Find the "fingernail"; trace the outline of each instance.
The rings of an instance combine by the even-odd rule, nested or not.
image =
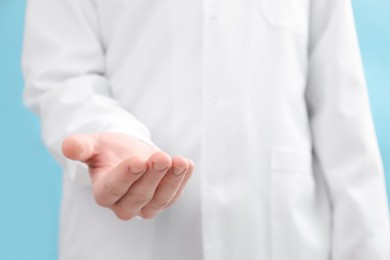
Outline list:
[[[130,167],[130,172],[134,174],[140,174],[144,172],[144,169],[140,169],[135,167]]]
[[[168,169],[168,166],[164,165],[166,164],[153,163],[153,169],[158,172],[160,172],[164,171]]]
[[[183,174],[186,170],[187,169],[174,168],[173,172],[175,176],[176,175],[179,176],[179,175]]]

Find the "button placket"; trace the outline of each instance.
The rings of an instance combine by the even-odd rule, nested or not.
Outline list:
[[[217,35],[218,24],[214,22],[217,15],[217,0],[204,0],[204,8],[205,16],[204,14],[203,55],[203,73],[202,96],[203,122],[202,145],[203,149],[202,153],[205,167],[205,172],[209,172],[203,181],[208,184],[217,183],[217,177],[215,173],[213,173],[213,161],[215,156],[212,149],[210,140],[215,139],[218,128],[218,100],[219,92],[218,94],[219,85],[217,76],[215,72],[217,60],[216,58],[217,53],[215,49],[218,41],[218,33]]]
[[[212,201],[214,187],[217,183],[217,176],[215,166],[215,152],[213,152],[213,139],[218,128],[217,94],[217,88],[214,70],[216,61],[215,45],[215,41],[218,40],[215,30],[217,18],[217,5],[216,0],[204,0],[203,30],[202,77],[202,130],[201,159],[202,163],[201,188],[201,203],[202,211],[204,259],[207,260],[215,259],[215,236],[212,225],[215,220],[215,214]]]
[[[205,1],[206,5],[205,4],[207,10],[208,8],[208,15],[210,19],[214,20],[218,18],[218,12],[217,1],[219,0],[207,0]]]

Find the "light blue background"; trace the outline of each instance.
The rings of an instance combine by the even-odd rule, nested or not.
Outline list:
[[[61,189],[61,171],[45,150],[40,141],[39,125],[37,119],[24,108],[21,100],[23,84],[19,63],[22,39],[23,21],[25,0],[0,0],[0,154],[0,259],[9,260],[43,260],[56,259],[57,251],[58,214]],[[366,72],[373,113],[379,141],[387,175],[387,185],[390,189],[390,14],[390,0],[353,0],[354,4],[356,20]]]

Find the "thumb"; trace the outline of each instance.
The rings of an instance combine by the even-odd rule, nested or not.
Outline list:
[[[69,159],[78,161],[85,162],[91,158],[95,153],[95,148],[96,136],[94,135],[73,135],[69,137],[68,137],[63,141],[62,146],[62,151],[65,157]]]

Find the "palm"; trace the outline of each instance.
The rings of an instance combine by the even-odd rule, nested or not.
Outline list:
[[[142,159],[147,160],[157,149],[150,145],[136,139],[123,134],[109,133],[103,133],[105,134],[100,134],[96,137],[96,141],[94,149],[95,151],[92,157],[91,157],[85,162],[89,167],[90,174],[93,181],[99,179],[99,177],[111,171],[126,159],[136,156]]]

